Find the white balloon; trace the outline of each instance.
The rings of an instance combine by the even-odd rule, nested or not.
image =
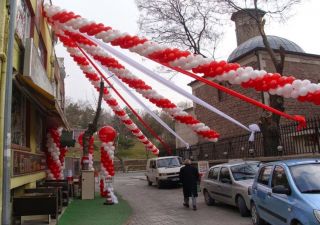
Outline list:
[[[283,88],[281,87],[277,88],[276,91],[277,95],[278,95],[282,96],[283,94]]]
[[[291,98],[297,98],[299,96],[299,92],[296,90],[295,90],[291,92]]]
[[[56,155],[53,155],[53,159],[56,161],[60,160],[58,159],[60,158]]]
[[[308,90],[304,87],[302,87],[299,91],[299,95],[302,96],[306,96],[308,92]]]
[[[277,93],[276,90],[277,89],[270,89],[269,92],[271,95],[275,95]]]
[[[306,79],[302,81],[302,86],[305,87],[309,85],[310,83],[311,85],[311,81],[310,80],[306,80]]]
[[[317,91],[318,87],[318,85],[313,83],[311,84],[310,84],[306,87],[309,91],[309,92],[313,93],[313,92]]]

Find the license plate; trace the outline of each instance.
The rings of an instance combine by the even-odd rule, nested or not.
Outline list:
[[[170,180],[174,181],[178,181],[180,179],[178,178],[173,178]]]

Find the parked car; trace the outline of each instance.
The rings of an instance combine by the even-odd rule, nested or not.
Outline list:
[[[204,195],[205,201],[207,205],[213,205],[217,201],[221,202],[226,203],[233,206],[238,206],[241,216],[249,216],[250,212],[250,188],[253,182],[253,180],[259,168],[260,162],[256,161],[237,161],[218,165],[211,167],[207,173],[203,177],[200,184],[201,189]]]
[[[146,176],[148,184],[150,187],[153,183],[156,184],[159,188],[165,183],[177,183],[180,181],[179,176],[180,168],[182,167],[181,158],[176,156],[170,156],[168,157],[161,157],[149,159],[147,162],[146,172]]]
[[[259,225],[267,223],[274,225],[320,225],[320,159],[298,159],[296,160],[290,160],[274,162],[262,165],[255,179],[252,189],[252,198],[251,207],[252,221],[254,225]]]

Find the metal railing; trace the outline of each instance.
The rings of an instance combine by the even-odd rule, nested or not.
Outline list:
[[[243,158],[269,157],[309,154],[320,153],[320,117],[307,119],[307,126],[304,130],[297,131],[297,125],[292,123],[288,124],[280,125],[279,129],[280,133],[280,144],[274,152],[263,148],[263,137],[262,133],[256,133],[254,142],[249,142],[249,134],[222,139],[221,139],[216,143],[203,143],[191,146],[189,149],[183,148],[174,149],[174,154],[182,157],[183,158],[190,158],[194,160],[223,160]]]

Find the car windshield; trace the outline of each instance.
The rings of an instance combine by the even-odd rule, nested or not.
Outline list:
[[[232,166],[231,169],[232,174],[234,179],[237,181],[242,180],[253,179],[259,168],[260,163],[259,162],[255,162],[253,163],[245,163],[240,165]]]
[[[303,165],[299,165],[291,166],[290,169],[293,178],[296,185],[302,194],[303,193],[320,193],[320,164],[307,164]]]
[[[157,166],[158,168],[167,167],[175,167],[180,166],[180,162],[179,162],[178,158],[165,158],[163,159],[158,159],[157,162]]]

